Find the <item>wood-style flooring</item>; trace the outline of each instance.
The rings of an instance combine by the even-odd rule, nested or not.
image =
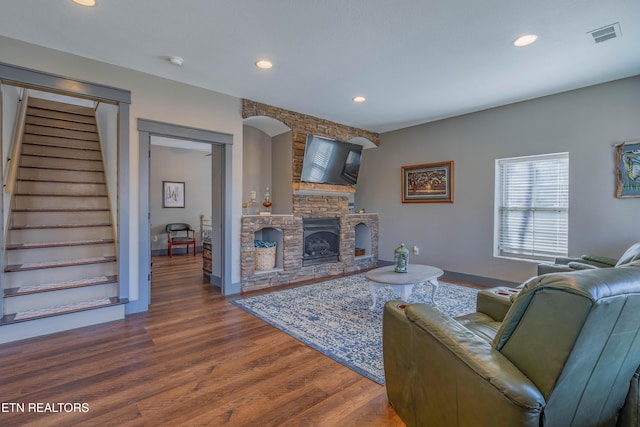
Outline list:
[[[0,346],[0,426],[7,426],[241,426],[400,426],[404,425],[388,403],[384,387],[360,375],[231,304],[230,299],[221,296],[218,289],[207,284],[202,275],[202,257],[198,254],[153,258],[152,303],[148,312],[129,316],[124,320]]]

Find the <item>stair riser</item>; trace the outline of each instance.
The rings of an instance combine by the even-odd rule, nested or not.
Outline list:
[[[64,129],[59,128],[27,124],[25,126],[25,134],[31,134],[49,136],[69,138],[90,141],[98,141],[98,135],[94,132],[88,132]]]
[[[37,319],[26,322],[18,322],[0,326],[0,344],[46,335],[92,325],[124,319],[125,315],[123,304],[120,304],[84,311],[55,316],[41,319]]]
[[[7,265],[21,264],[24,263],[54,261],[59,261],[66,260],[71,261],[83,258],[88,258],[104,256],[105,257],[116,256],[115,246],[112,242],[111,244],[102,244],[47,248],[27,249],[11,250],[7,251]]]
[[[51,181],[74,182],[97,183],[104,183],[104,176],[103,172],[66,171],[66,170],[47,169],[27,168],[20,168],[18,174],[18,179],[25,180],[36,180]]]
[[[16,188],[16,193],[21,194],[54,194],[96,196],[107,196],[106,185],[104,184],[95,184],[91,183],[87,184],[81,183],[68,183],[48,182],[18,181]]]
[[[44,284],[64,281],[75,280],[85,277],[92,277],[117,275],[117,262],[110,262],[108,263],[102,263],[76,266],[62,267],[47,269],[4,273],[4,287],[8,289],[18,287],[21,285],[31,285]]]
[[[111,222],[110,213],[106,211],[89,211],[85,212],[81,211],[57,212],[13,212],[11,226],[21,226],[29,224],[46,225],[75,224],[89,225],[94,224],[107,224]]]
[[[112,284],[97,285],[78,288],[68,289],[32,294],[22,295],[9,298],[5,298],[5,304],[4,309],[5,313],[17,313],[19,312],[76,303],[108,297],[113,297],[117,296],[118,288],[117,284],[111,283]]]
[[[32,135],[28,134],[23,136],[23,144],[34,144],[46,146],[74,148],[81,148],[93,150],[100,150],[100,144],[96,141],[87,141],[57,137],[38,135]]]
[[[37,145],[27,144],[23,143],[22,149],[22,153],[26,155],[35,155],[76,159],[97,160],[101,160],[101,151],[93,151],[81,149],[54,147]]]
[[[57,229],[11,230],[8,234],[8,244],[35,243],[64,242],[83,240],[110,239],[114,238],[112,227],[85,227],[81,228]]]
[[[84,197],[50,196],[35,196],[19,195],[15,197],[14,209],[42,209],[46,210],[63,209],[67,209],[71,207],[78,209],[109,209],[108,197]]]
[[[64,159],[54,158],[23,155],[20,161],[20,166],[25,166],[58,169],[62,169],[86,171],[102,171],[103,167],[102,162],[96,161],[86,160]]]

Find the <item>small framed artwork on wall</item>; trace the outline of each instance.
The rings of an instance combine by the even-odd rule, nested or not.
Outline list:
[[[416,165],[402,167],[402,203],[453,203],[454,161],[446,161],[444,162]]]
[[[185,183],[181,182],[163,181],[163,208],[185,208]]]
[[[616,155],[616,170],[617,174],[616,197],[621,198],[640,197],[640,141],[630,143],[625,143],[618,145]]]

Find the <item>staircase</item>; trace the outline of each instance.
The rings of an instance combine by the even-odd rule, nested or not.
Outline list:
[[[3,282],[3,315],[0,321],[0,342],[6,341],[7,326],[12,326],[21,337],[34,336],[116,319],[124,317],[124,306],[118,296],[118,267],[115,234],[95,115],[92,108],[29,97],[18,170],[9,211]],[[22,323],[30,326],[14,326]]]

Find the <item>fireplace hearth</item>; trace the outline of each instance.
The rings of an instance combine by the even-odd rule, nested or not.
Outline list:
[[[334,218],[303,218],[303,266],[309,266],[327,263],[338,262],[340,251],[340,219],[336,217]]]

